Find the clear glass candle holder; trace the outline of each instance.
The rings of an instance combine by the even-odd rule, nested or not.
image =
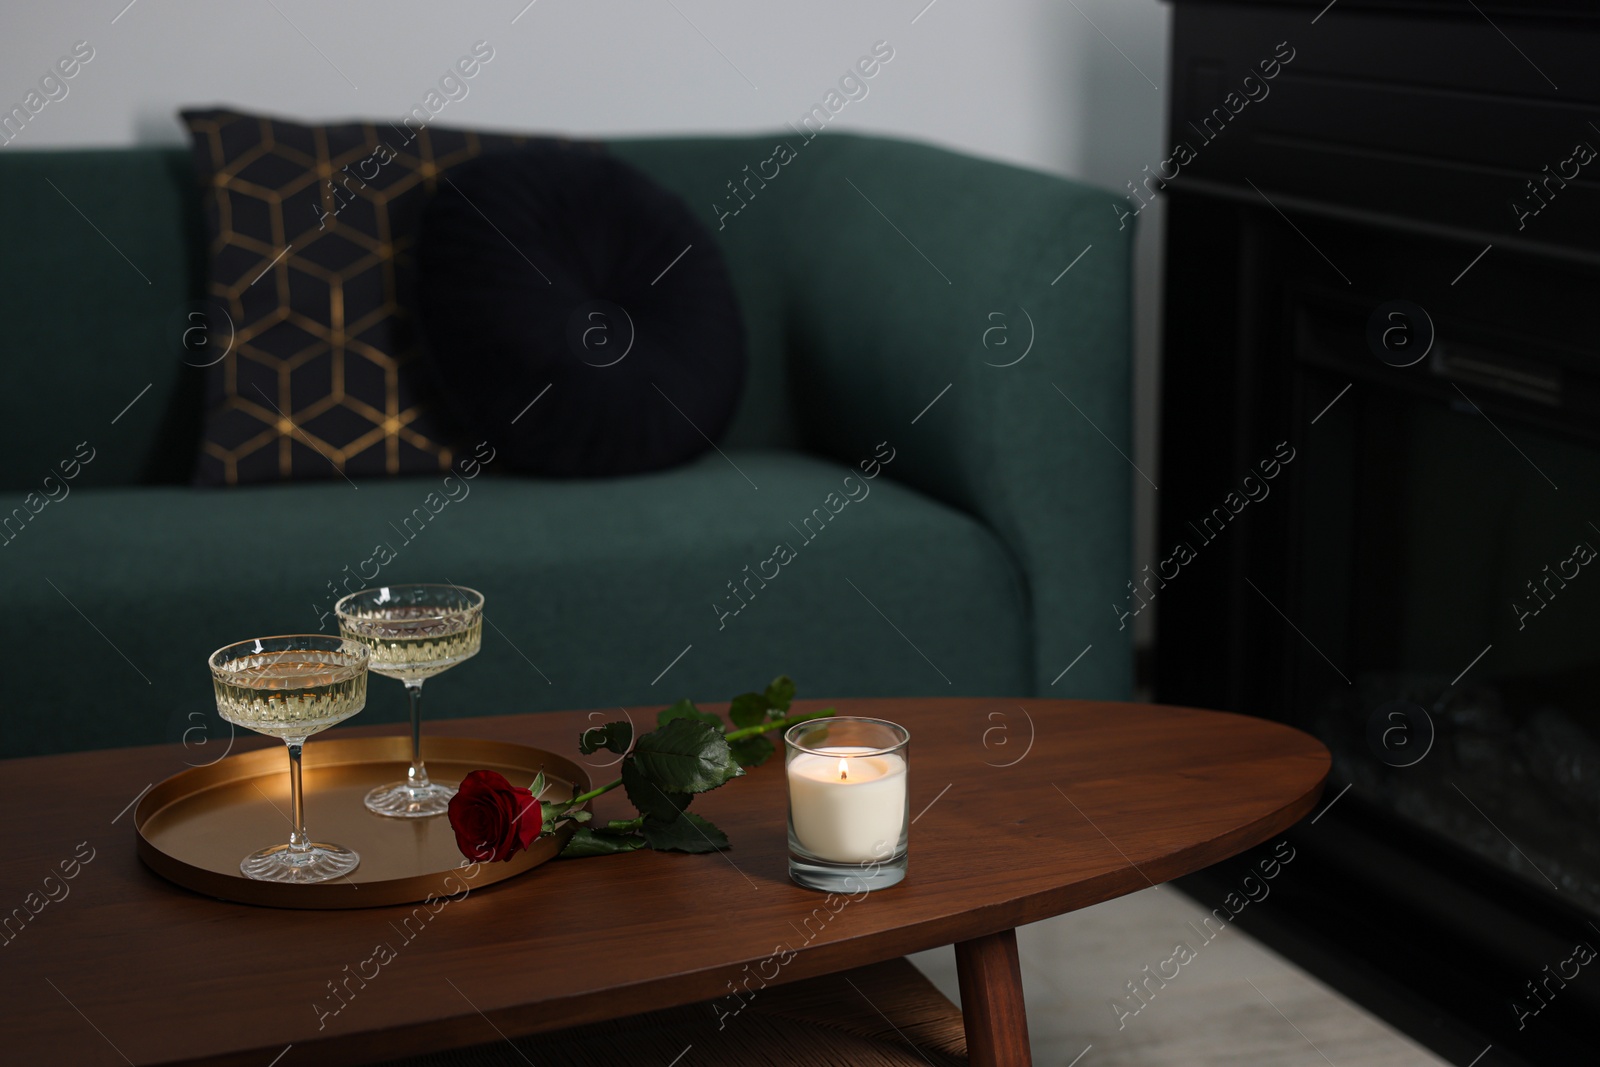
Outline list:
[[[909,822],[909,732],[898,724],[875,718],[833,716],[795,724],[784,733],[788,802],[789,869],[792,879],[801,886],[850,895],[885,888],[903,881],[906,872]]]

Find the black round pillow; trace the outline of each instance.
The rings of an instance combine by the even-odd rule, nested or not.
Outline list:
[[[714,238],[683,201],[635,168],[594,148],[564,144],[489,154],[451,170],[425,209],[418,245],[418,308],[437,387],[474,441],[487,439],[515,470],[557,477],[617,475],[663,469],[704,453],[729,425],[742,388],[745,363],[744,330],[729,272]]]

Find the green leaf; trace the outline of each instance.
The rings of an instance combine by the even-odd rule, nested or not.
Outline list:
[[[592,811],[579,809],[563,815],[562,816],[580,824],[589,822],[593,816]]]
[[[768,712],[772,705],[767,696],[763,694],[751,692],[734,697],[730,705],[729,716],[736,727],[745,728],[757,725],[767,720]]]
[[[663,790],[650,780],[636,764],[634,758],[630,757],[623,762],[621,776],[628,798],[635,808],[645,815],[668,821],[673,820],[689,803],[692,798],[690,793]]]
[[[664,792],[697,793],[708,791],[743,773],[720,728],[698,719],[679,718],[638,739],[631,758],[638,771]]]
[[[651,819],[646,820],[642,829],[644,838],[652,849],[678,851],[689,853],[706,853],[728,848],[729,844],[726,835],[706,819],[689,812],[684,812],[672,822],[661,822]]]
[[[645,839],[635,834],[620,835],[606,834],[588,827],[580,827],[560,854],[561,858],[580,858],[629,852],[642,848],[646,843]]]
[[[741,767],[748,768],[759,766],[774,753],[776,746],[764,735],[754,735],[730,743],[730,748]]]
[[[537,800],[544,791],[546,787],[546,779],[542,769],[535,777],[529,787],[531,793]]]
[[[723,726],[722,720],[713,713],[701,711],[686,697],[658,713],[657,726],[663,727],[674,721],[688,719],[704,722],[720,731]]]
[[[633,737],[633,725],[626,721],[616,721],[587,729],[580,736],[578,748],[583,755],[591,754],[601,748],[620,754],[626,753]]]
[[[780,711],[788,711],[796,692],[796,687],[794,681],[786,675],[780,675],[769,684],[764,695],[766,699],[772,707]]]

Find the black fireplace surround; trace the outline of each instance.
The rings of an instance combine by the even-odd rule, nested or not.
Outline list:
[[[1290,837],[1299,859],[1239,924],[1456,1064],[1596,1063],[1600,989],[1600,427],[1600,8],[1584,3],[1175,2],[1170,84],[1169,144],[1128,182],[1122,215],[1135,216],[1158,195],[1167,199],[1159,551],[1131,580],[1126,608],[1157,605],[1154,687],[1161,702],[1220,707],[1285,721],[1316,734],[1335,754],[1323,809]],[[1247,855],[1183,883],[1207,908],[1216,905],[1257,857]]]

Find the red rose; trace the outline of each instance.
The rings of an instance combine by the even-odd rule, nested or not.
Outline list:
[[[474,861],[505,861],[532,844],[542,832],[542,808],[529,789],[513,786],[502,774],[489,770],[474,770],[467,775],[448,804],[448,817],[462,855]]]

